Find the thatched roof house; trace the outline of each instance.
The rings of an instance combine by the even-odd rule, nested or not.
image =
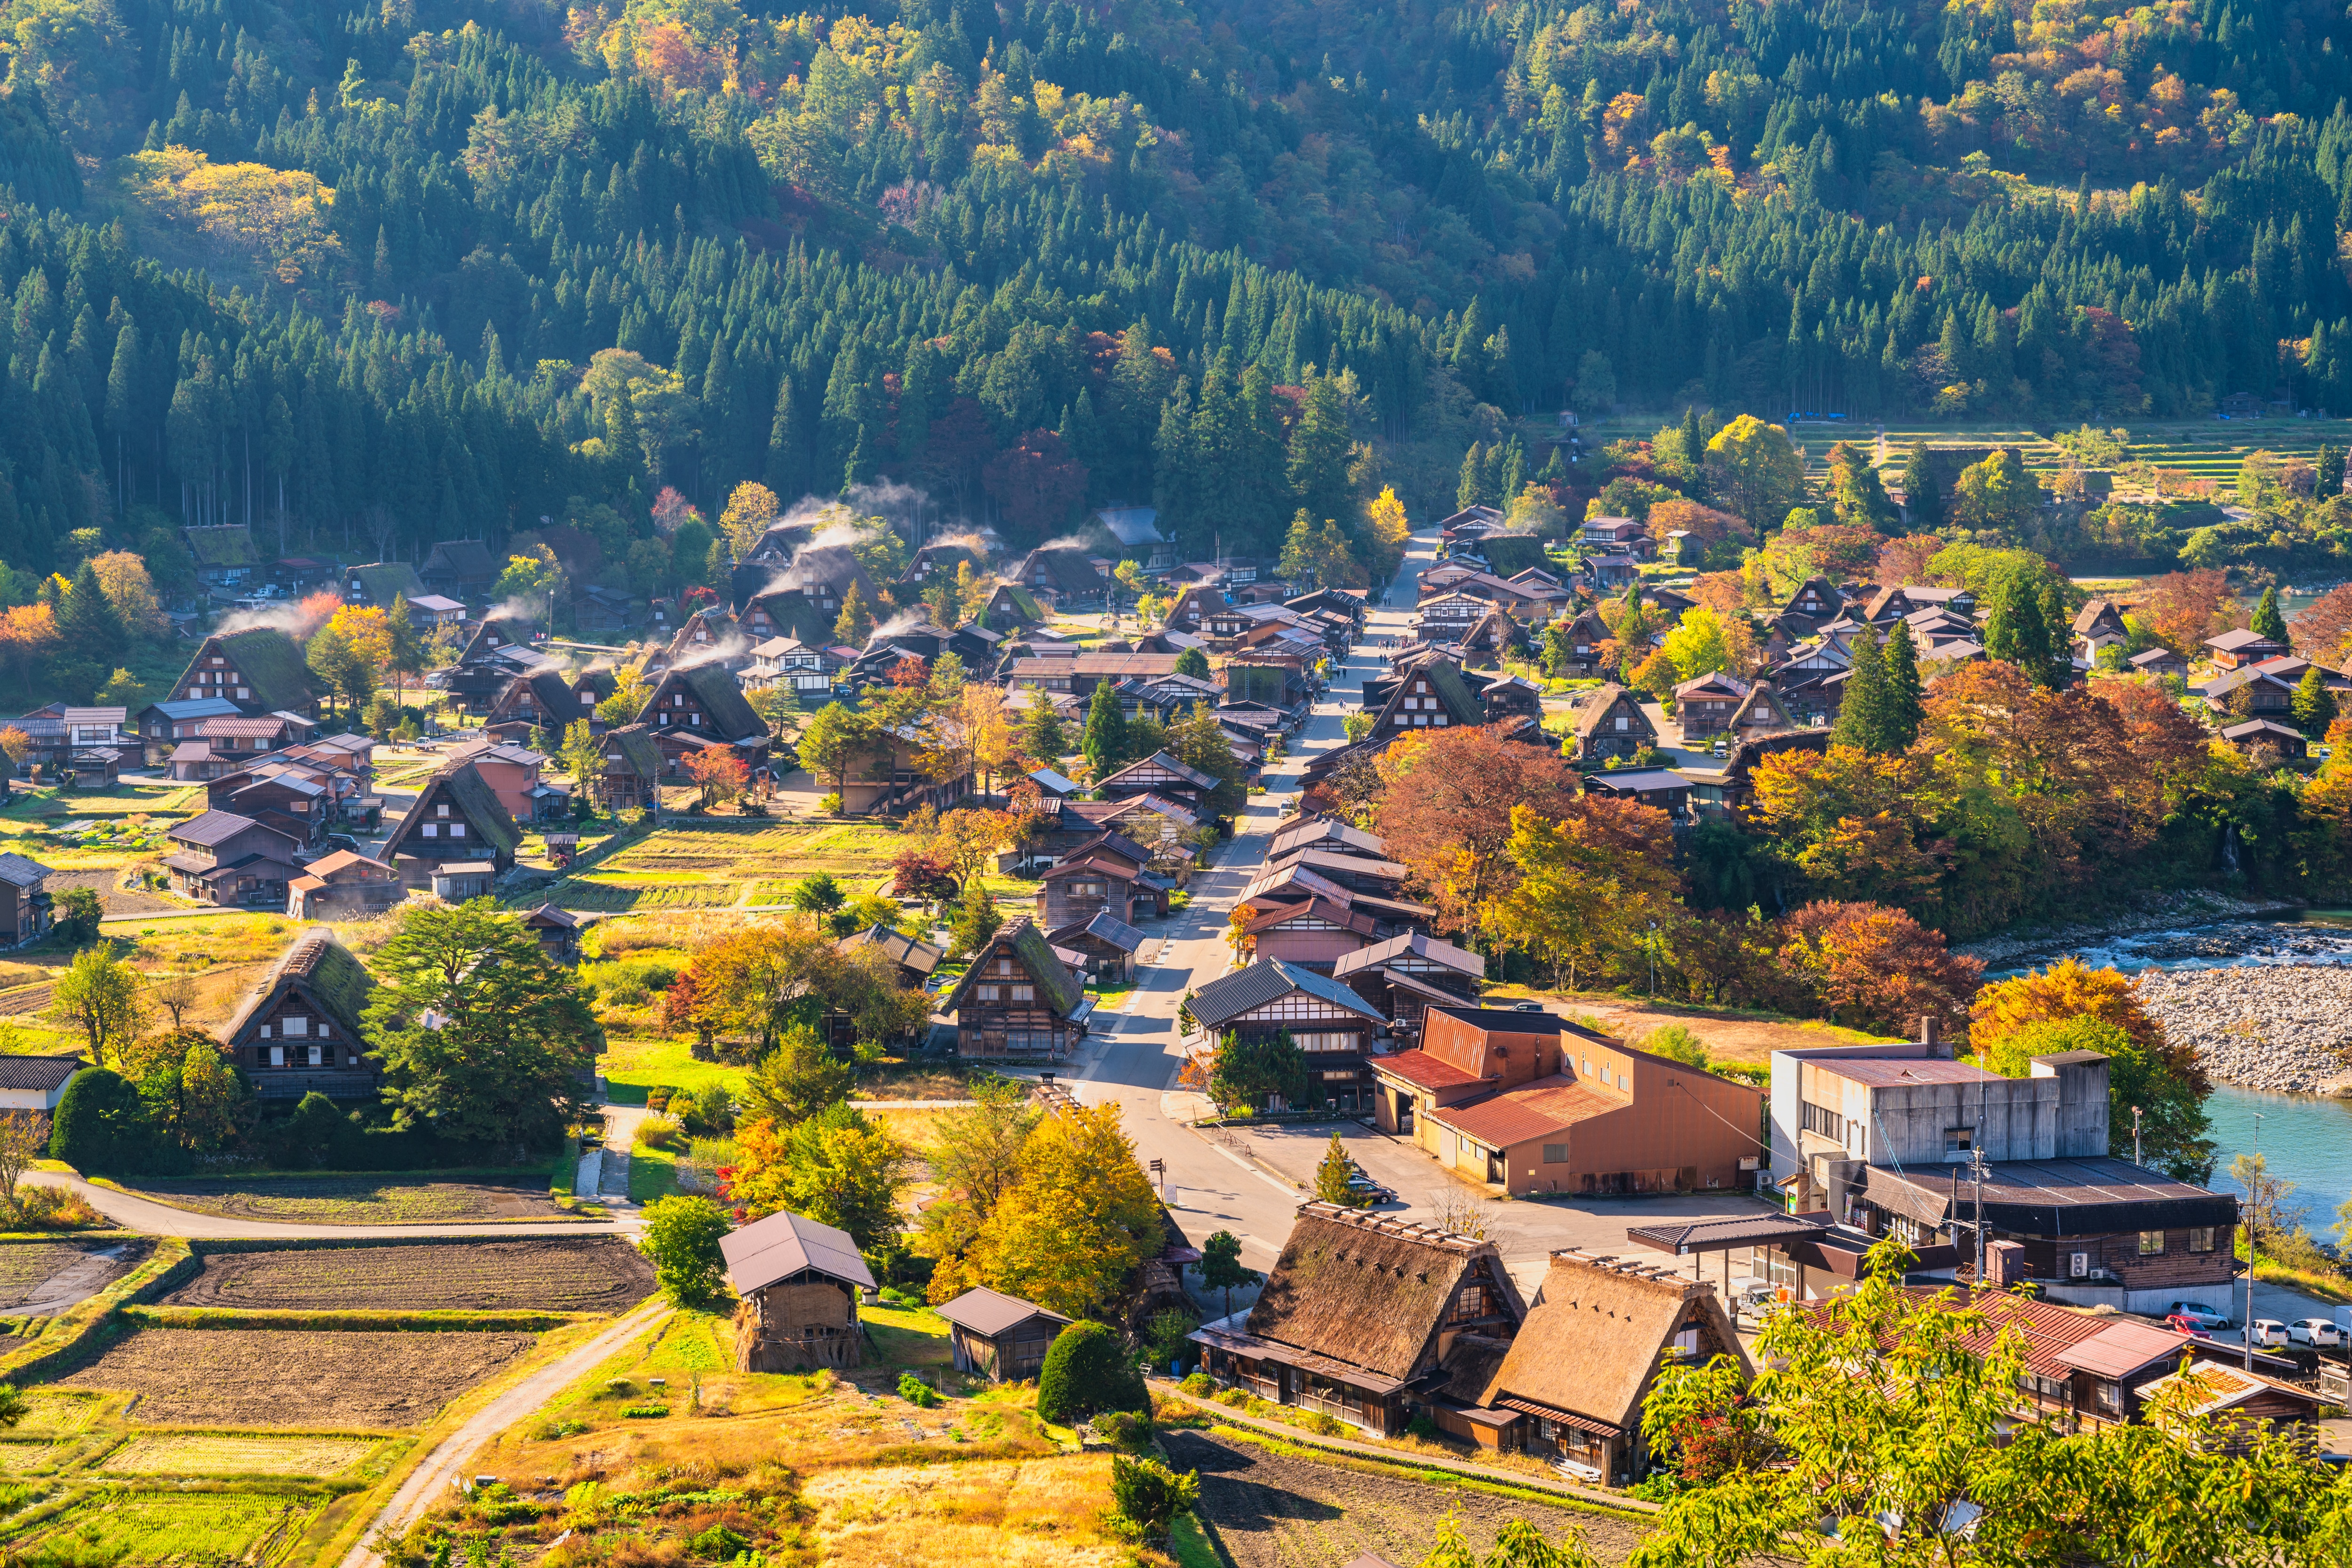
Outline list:
[[[341,1100],[373,1098],[381,1078],[362,1035],[362,1019],[375,983],[360,961],[322,925],[303,932],[286,951],[215,1036],[236,1065],[245,1070],[257,1096],[266,1099],[299,1099],[313,1090]]]
[[[1671,1360],[1696,1363],[1728,1354],[1748,1377],[1754,1371],[1712,1285],[1658,1266],[1575,1250],[1552,1253],[1549,1272],[1533,1308],[1475,1404],[1485,1410],[1511,1412],[1523,1418],[1503,1445],[1563,1463],[1596,1480],[1626,1485],[1643,1475],[1650,1458],[1641,1432],[1642,1403],[1661,1365]]]
[[[1223,1381],[1245,1385],[1269,1400],[1316,1408],[1386,1436],[1400,1431],[1424,1393],[1445,1381],[1452,1353],[1465,1334],[1507,1341],[1527,1313],[1493,1243],[1318,1201],[1303,1205],[1279,1258],[1251,1310],[1206,1325],[1190,1337],[1203,1348],[1203,1369]]]

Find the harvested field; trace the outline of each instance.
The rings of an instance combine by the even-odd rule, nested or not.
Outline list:
[[[516,1333],[222,1331],[165,1330],[139,1331],[108,1349],[96,1362],[58,1381],[61,1386],[131,1391],[139,1395],[130,1414],[143,1424],[398,1428],[417,1426],[455,1395],[489,1377],[531,1348],[534,1336]]]
[[[0,1246],[0,1310],[11,1310],[44,1298],[40,1289],[46,1281],[80,1262],[87,1253],[98,1249],[67,1242],[40,1242]],[[121,1261],[123,1268],[131,1266],[128,1256]]]
[[[65,1563],[226,1563],[268,1562],[298,1535],[318,1511],[320,1498],[258,1493],[215,1493],[193,1495],[99,1492],[5,1539],[9,1551],[29,1561]]]
[[[1456,1514],[1475,1552],[1490,1549],[1499,1528],[1511,1518],[1526,1519],[1554,1542],[1570,1529],[1580,1530],[1594,1558],[1605,1563],[1624,1562],[1640,1538],[1633,1525],[1616,1518],[1495,1495],[1473,1489],[1411,1479],[1396,1472],[1373,1473],[1276,1454],[1251,1443],[1188,1431],[1168,1431],[1162,1437],[1176,1469],[1197,1469],[1202,1489],[1199,1513],[1215,1531],[1234,1568],[1321,1568],[1370,1551],[1399,1563],[1420,1563],[1434,1543],[1437,1522],[1450,1511]]]
[[[168,1305],[243,1309],[434,1310],[488,1310],[533,1309],[551,1311],[620,1312],[652,1292],[653,1270],[633,1247],[616,1237],[600,1236],[462,1242],[440,1246],[360,1247],[212,1254],[202,1258],[199,1276],[165,1300]]]
[[[140,1194],[175,1206],[224,1216],[310,1224],[445,1224],[576,1218],[553,1204],[543,1174],[502,1180],[452,1181],[393,1177],[335,1177],[160,1182],[142,1183]]]
[[[1108,1456],[1058,1457],[1039,1460],[862,1468],[824,1471],[809,1481],[804,1494],[826,1562],[845,1568],[952,1568],[982,1561],[1013,1568],[1109,1568],[1132,1557],[1103,1530],[1103,1502],[1109,1487]]]
[[[57,1445],[46,1442],[0,1441],[0,1473],[19,1474],[47,1467],[53,1462],[58,1450]]]
[[[381,1445],[366,1437],[326,1436],[163,1433],[139,1436],[108,1456],[96,1467],[106,1471],[131,1474],[163,1474],[177,1477],[242,1475],[326,1477],[355,1466]]]

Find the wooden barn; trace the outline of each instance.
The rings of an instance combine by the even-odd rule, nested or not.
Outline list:
[[[953,1364],[958,1371],[983,1375],[996,1382],[1022,1381],[1038,1376],[1047,1351],[1055,1336],[1073,1320],[1045,1308],[980,1286],[933,1310],[950,1323]]]
[[[739,1371],[784,1373],[806,1369],[855,1367],[862,1364],[863,1335],[857,1314],[861,1291],[874,1291],[877,1284],[852,1239],[845,1232],[796,1215],[779,1212],[734,1231],[720,1243],[730,1285],[740,1299],[735,1320]]]

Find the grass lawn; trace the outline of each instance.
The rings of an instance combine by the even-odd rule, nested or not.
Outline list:
[[[628,1195],[631,1201],[641,1204],[676,1194],[678,1189],[676,1152],[639,1143],[631,1149],[628,1176]]]
[[[648,1089],[663,1086],[697,1091],[719,1083],[739,1095],[749,1072],[744,1067],[693,1060],[688,1040],[641,1037],[608,1039],[607,1053],[599,1059],[599,1069],[606,1079],[608,1097],[614,1104],[645,1105]]]

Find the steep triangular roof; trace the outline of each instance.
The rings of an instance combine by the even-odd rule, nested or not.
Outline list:
[[[388,608],[395,596],[404,595],[412,601],[427,592],[414,567],[406,563],[377,563],[348,568],[344,576],[361,583],[365,603]]]
[[[1083,999],[1083,987],[1056,957],[1043,932],[1027,915],[1017,915],[1008,920],[977,955],[941,1006],[942,1013],[954,1014],[962,1006],[968,992],[983,975],[988,963],[1001,954],[1010,954],[1025,969],[1055,1012],[1066,1017],[1076,1009]]]
[[[709,728],[703,732],[730,742],[769,735],[769,729],[751,707],[733,674],[719,664],[707,664],[672,670],[663,678],[663,686],[675,682],[685,685],[698,700],[709,719]],[[654,711],[649,701],[647,712]]]
[[[1684,1328],[1697,1326],[1709,1352],[1735,1356],[1747,1376],[1753,1369],[1711,1285],[1676,1276],[1669,1268],[1622,1263],[1613,1258],[1553,1254],[1538,1306],[1531,1310],[1479,1403],[1490,1407],[1502,1401],[1521,1400],[1621,1427],[1629,1434],[1639,1429],[1641,1396],[1659,1363],[1659,1354]]]
[[[290,990],[300,993],[342,1026],[346,1038],[355,1043],[362,1039],[361,1024],[374,982],[360,961],[338,942],[327,927],[316,927],[301,934],[281,955],[263,982],[247,995],[232,1016],[215,1035],[224,1043],[234,1041],[257,1016]]]
[[[473,835],[488,849],[511,855],[520,843],[520,829],[473,763],[467,762],[446,766],[425,781],[406,816],[379,852],[379,858],[391,862],[432,813],[430,807],[446,800],[463,816]]]
[[[608,761],[612,751],[618,750],[634,773],[646,779],[657,779],[663,769],[663,758],[650,728],[641,722],[614,728],[606,731],[599,740],[606,748]]]
[[[1515,1318],[1521,1306],[1494,1244],[1396,1220],[1379,1218],[1319,1202],[1301,1205],[1293,1229],[1245,1323],[1250,1334],[1394,1378],[1409,1377],[1419,1370],[1465,1278],[1481,1263]]]
[[[310,672],[299,646],[285,632],[268,627],[257,627],[219,637],[220,646],[246,678],[255,694],[254,702],[265,711],[307,710],[317,704]]]

